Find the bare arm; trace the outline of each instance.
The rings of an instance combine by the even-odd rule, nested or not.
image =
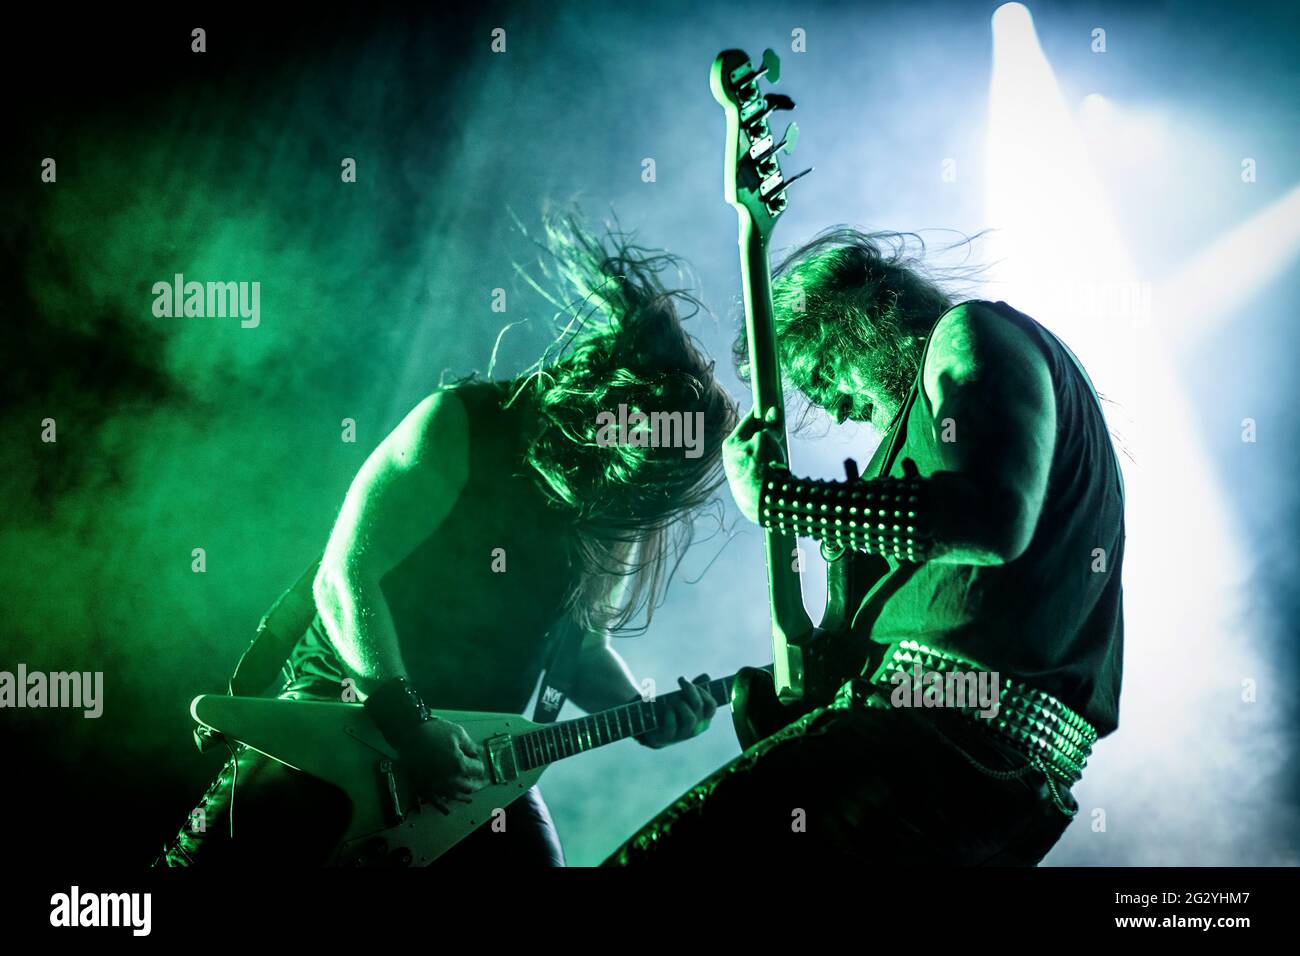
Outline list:
[[[986,565],[1010,562],[1022,554],[1030,541],[1043,506],[1054,448],[1056,425],[1054,396],[1047,362],[1025,332],[1002,317],[976,305],[952,309],[935,328],[921,381],[934,412],[935,439],[944,469],[931,476],[935,536],[943,545],[935,560],[956,563]]]
[[[1046,360],[1025,332],[996,313],[975,305],[951,310],[934,328],[921,383],[933,411],[940,467],[919,481],[928,505],[923,507],[923,560],[978,565],[1010,563],[1024,553],[1041,515],[1054,448],[1056,425],[1055,400]],[[882,506],[871,498],[874,483],[885,486],[883,494],[899,494],[890,477],[844,483],[793,478],[780,462],[773,413],[761,420],[751,411],[724,444],[724,462],[735,500],[745,516],[770,526],[782,526],[821,538],[849,537],[852,546],[870,550],[871,542],[855,536],[854,521],[828,523],[831,507],[861,507],[864,515]],[[875,546],[907,559],[914,544],[911,538]],[[880,510],[881,517],[865,520],[887,522],[888,510]],[[845,499],[845,495],[861,495],[861,500]]]
[[[459,497],[468,477],[468,419],[462,402],[451,392],[438,392],[421,401],[369,456],[353,481],[331,534],[313,587],[317,608],[334,647],[364,694],[386,679],[407,675],[393,621],[379,582],[442,523]]]
[[[575,684],[570,695],[574,703],[585,711],[593,713],[609,709],[628,702],[640,694],[640,689],[629,666],[615,649],[609,634],[588,634],[584,638],[579,652]]]

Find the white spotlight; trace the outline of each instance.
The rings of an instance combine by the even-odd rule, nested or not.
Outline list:
[[[1127,648],[1121,731],[1101,749],[1082,785],[1085,805],[1124,804],[1148,826],[1144,842],[1130,843],[1131,858],[1115,857],[1114,862],[1202,864],[1231,860],[1234,844],[1249,827],[1249,812],[1238,813],[1239,826],[1222,826],[1197,845],[1185,840],[1196,815],[1168,810],[1167,781],[1178,776],[1182,789],[1204,795],[1205,805],[1248,807],[1232,787],[1268,789],[1241,724],[1243,711],[1226,675],[1252,674],[1260,669],[1257,644],[1242,639],[1232,618],[1243,562],[1211,467],[1197,437],[1189,399],[1167,363],[1168,350],[1150,313],[1161,306],[1135,267],[1072,114],[1034,32],[1032,19],[1020,4],[1006,4],[993,17],[994,56],[986,164],[988,216],[998,247],[996,277],[1007,285],[1006,298],[1060,335],[1080,356],[1101,392],[1117,403],[1137,465],[1123,462],[1128,496],[1128,542],[1124,571]],[[1086,827],[1068,831],[1061,853],[1094,854]],[[1189,752],[1232,761],[1232,772],[1216,774],[1190,766]],[[1106,113],[1107,105],[1099,96],[1089,108]]]

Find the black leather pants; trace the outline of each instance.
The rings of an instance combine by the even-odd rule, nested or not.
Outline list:
[[[952,865],[1035,865],[1057,841],[1072,818],[1056,805],[1043,774],[1011,749],[989,741],[984,731],[952,712],[853,708],[821,708],[764,740],[683,795],[606,860],[605,865],[689,866],[726,860],[731,867],[767,867],[834,862],[880,866]],[[1067,789],[1058,792],[1068,811],[1078,809]]]

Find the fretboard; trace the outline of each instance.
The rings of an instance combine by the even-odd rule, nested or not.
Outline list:
[[[630,737],[637,736],[657,728],[667,702],[682,695],[680,690],[653,700],[639,700],[605,711],[550,725],[513,737],[517,764],[521,770],[529,770]],[[728,676],[697,687],[709,694],[721,708],[729,703],[734,676]]]

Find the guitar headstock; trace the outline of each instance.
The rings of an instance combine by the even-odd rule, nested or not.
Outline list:
[[[774,111],[793,109],[795,104],[787,95],[760,91],[760,80],[776,83],[780,75],[780,60],[772,49],[766,49],[760,66],[755,67],[746,53],[739,50],[725,50],[716,57],[711,70],[711,86],[714,97],[723,108],[727,119],[727,138],[724,169],[725,197],[766,239],[788,203],[786,191],[791,183],[810,172],[811,168],[790,177],[785,176],[780,166],[779,153],[792,151],[797,140],[798,128],[792,121],[778,143],[768,121]]]

